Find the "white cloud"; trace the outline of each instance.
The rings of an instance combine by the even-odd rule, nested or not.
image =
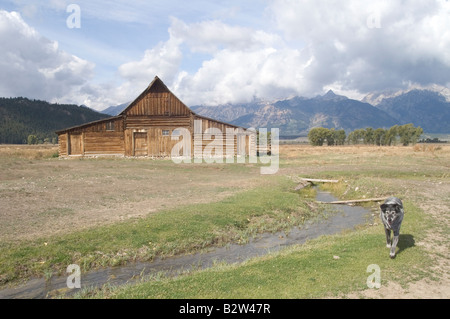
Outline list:
[[[308,63],[308,58],[296,49],[290,49],[285,46],[281,38],[277,34],[236,26],[231,26],[217,20],[211,20],[189,24],[172,17],[172,23],[169,29],[170,36],[168,40],[147,51],[141,60],[123,64],[119,69],[120,75],[131,83],[139,83],[141,88],[157,75],[170,86],[174,87],[178,96],[187,104],[214,104],[249,101],[256,97],[264,97],[269,98],[280,97],[295,93],[302,84],[301,70]],[[211,58],[203,62],[200,68],[191,74],[180,69],[183,54],[194,54],[198,52],[210,54]]]
[[[255,98],[262,98],[275,99],[294,95],[306,85],[302,76],[303,69],[309,62],[304,60],[299,50],[278,49],[268,47],[247,51],[222,50],[210,60],[203,63],[202,67],[193,75],[186,75],[179,81],[176,86],[181,98],[189,105],[198,104],[214,105],[228,103],[249,102]]]
[[[77,90],[91,78],[94,65],[77,57],[58,49],[58,43],[40,36],[38,32],[26,24],[18,13],[0,10],[0,42],[5,44],[0,51],[0,96],[24,96],[52,101],[66,98],[71,95],[75,95]]]
[[[365,92],[390,88],[400,88],[406,83],[413,82],[425,85],[431,83],[444,84],[450,82],[450,34],[449,3],[443,0],[406,2],[398,0],[385,0],[366,2],[356,0],[344,1],[336,1],[276,0],[270,9],[279,28],[290,41],[299,41],[307,43],[315,60],[306,76],[317,83],[317,89],[328,84],[336,83],[344,89]]]
[[[182,58],[182,54],[180,48],[181,41],[171,36],[169,40],[159,44],[153,48],[145,51],[145,53],[142,59],[138,61],[134,61],[126,63],[120,66],[118,70],[120,75],[121,76],[128,81],[139,87],[143,87],[157,75],[163,78],[170,79],[174,78],[178,71]]]
[[[263,47],[269,47],[281,43],[281,39],[276,35],[253,29],[246,27],[228,25],[218,20],[209,20],[191,24],[187,24],[177,18],[171,17],[172,22],[169,31],[172,37],[182,40],[194,52],[215,53],[223,49],[245,51]]]

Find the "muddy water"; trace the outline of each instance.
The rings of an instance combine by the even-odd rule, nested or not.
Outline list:
[[[208,252],[160,259],[156,259],[152,262],[136,263],[128,265],[93,271],[81,274],[81,288],[101,286],[107,283],[118,285],[138,280],[145,276],[160,274],[174,276],[188,270],[212,267],[215,262],[238,263],[253,257],[259,256],[282,249],[287,246],[304,243],[308,240],[324,235],[334,234],[352,228],[365,222],[370,213],[367,209],[358,206],[330,205],[332,213],[324,220],[306,223],[300,228],[295,227],[288,233],[281,232],[264,234],[242,245],[233,244],[220,248],[216,248]],[[69,295],[80,290],[67,288],[67,276],[60,276],[47,280],[43,278],[30,280],[24,285],[0,291],[0,298],[23,298],[27,299],[38,298],[51,298],[63,294]],[[329,202],[338,200],[329,193],[318,191],[316,199],[323,202]]]

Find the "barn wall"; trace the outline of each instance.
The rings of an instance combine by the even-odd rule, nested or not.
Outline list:
[[[169,157],[173,148],[182,138],[175,140],[171,138],[173,131],[178,128],[187,128],[191,133],[191,153],[196,157],[207,154],[229,156],[231,151],[233,156],[251,154],[251,145],[257,140],[234,126],[192,114],[188,116],[132,116],[94,123],[73,129],[59,135],[59,152],[60,156],[75,155],[87,156],[100,155],[151,156],[156,157]],[[238,135],[227,139],[227,129]],[[221,134],[215,135],[212,129],[219,129]],[[220,144],[217,148],[213,145],[214,140]],[[201,121],[201,125],[194,126],[195,121]],[[209,130],[213,134],[204,134]],[[198,130],[195,135],[193,129]],[[163,134],[164,130],[167,135]]]
[[[127,116],[125,122],[125,156],[142,156],[145,155],[158,157],[163,156],[169,156],[172,148],[177,142],[171,140],[172,131],[181,127],[190,129],[191,117],[187,116]],[[147,154],[139,150],[136,155],[136,136],[140,136],[142,132],[147,132],[147,138],[148,150]],[[164,136],[162,130],[169,131],[169,136]]]
[[[67,156],[67,135],[65,132],[64,134],[60,134],[58,137],[59,155],[60,156]]]
[[[170,116],[172,117],[164,116],[151,116],[153,117],[145,116],[127,116],[125,123],[125,129],[136,129],[152,127],[167,127],[171,128],[182,127],[189,127],[191,122],[190,117],[188,116]]]
[[[192,149],[195,157],[199,157],[210,154],[214,156],[220,155],[221,152],[225,156],[233,155],[246,156],[254,154],[253,147],[256,140],[253,135],[246,131],[242,128],[238,128],[232,125],[199,116],[194,116],[194,132]],[[227,130],[229,130],[230,134],[234,134],[234,138],[227,137]],[[222,144],[222,150],[220,147],[215,147],[214,143]],[[195,125],[196,121],[201,121],[201,125]]]
[[[144,128],[134,128],[126,129],[124,134],[125,140],[125,156],[142,156],[165,157],[170,156],[173,148],[182,138],[181,136],[178,140],[172,140],[172,134],[175,129],[180,128],[180,126],[167,125],[165,126],[154,126],[152,127],[148,126]],[[147,148],[146,153],[143,149],[143,133],[145,133],[147,138],[146,142]],[[166,131],[167,135],[163,135],[163,131]]]
[[[150,142],[149,149],[149,155],[154,156],[162,156],[166,157],[171,156],[171,152],[176,143],[178,143],[178,140],[172,140],[171,137],[174,129],[179,127],[164,128],[156,127],[154,128],[150,128],[149,131]],[[169,131],[169,135],[163,136],[163,130]]]
[[[124,155],[125,149],[123,131],[123,118],[115,118],[110,120],[101,121],[71,129],[59,135],[59,147],[61,156],[74,155]]]
[[[85,132],[83,141],[84,145],[84,151],[83,155],[124,155],[124,137],[123,132],[105,131],[107,132]]]
[[[87,132],[123,132],[124,127],[123,120],[122,118],[113,118],[115,119],[100,121],[102,122],[96,122],[86,126],[86,127],[81,128],[82,131]]]

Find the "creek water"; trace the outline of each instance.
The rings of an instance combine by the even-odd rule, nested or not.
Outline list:
[[[200,253],[170,257],[162,259],[157,258],[151,262],[138,262],[116,267],[91,271],[81,274],[81,288],[102,286],[108,283],[112,285],[119,285],[140,280],[145,277],[162,273],[167,276],[175,276],[190,270],[207,268],[218,262],[233,263],[240,263],[250,258],[260,256],[277,251],[285,247],[304,243],[308,240],[324,235],[328,235],[351,229],[358,225],[365,223],[370,214],[370,210],[359,206],[335,205],[329,205],[330,207],[327,218],[319,220],[306,222],[301,228],[295,227],[288,232],[266,233],[250,240],[244,244],[230,244],[224,247],[216,248]],[[67,286],[67,276],[53,276],[49,279],[41,278],[32,279],[21,285],[0,290],[0,299],[33,299],[52,298],[62,294],[70,295],[80,290],[75,288],[70,290]],[[329,202],[338,200],[330,193],[317,190],[316,200],[323,202]]]

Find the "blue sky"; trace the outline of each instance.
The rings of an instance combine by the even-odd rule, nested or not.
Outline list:
[[[263,15],[267,1],[262,0],[250,1],[203,1],[195,0],[186,5],[186,1],[88,1],[56,1],[3,1],[1,8],[10,11],[18,11],[29,26],[35,29],[43,36],[58,42],[60,49],[87,60],[96,62],[99,78],[109,78],[116,70],[118,65],[140,58],[145,50],[154,46],[168,38],[168,30],[171,24],[171,18],[175,17],[187,23],[193,23],[197,21],[218,20],[233,24],[262,27]],[[81,28],[68,28],[66,21],[73,12],[66,12],[69,4],[77,4],[80,8]],[[200,65],[205,56],[200,54],[186,54],[186,60],[182,65],[192,71]]]
[[[0,96],[25,96],[54,102],[84,104],[99,110],[133,100],[158,75],[180,99],[189,105],[203,104],[208,105],[248,102],[254,99],[280,99],[296,95],[311,96],[324,93],[329,89],[354,98],[361,98],[370,92],[403,89],[413,86],[437,85],[447,87],[450,82],[450,4],[444,0],[429,0],[405,2],[400,0],[379,0],[368,2],[356,0],[319,0],[171,1],[111,1],[51,0],[46,2],[26,0],[0,0],[0,39],[2,46],[0,57]],[[66,21],[73,12],[66,12],[70,4],[79,5],[81,28],[69,28]]]

